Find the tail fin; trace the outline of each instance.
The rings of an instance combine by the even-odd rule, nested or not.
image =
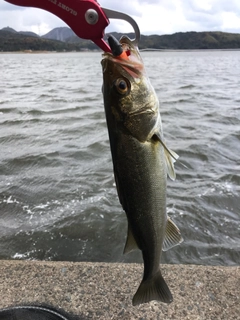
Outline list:
[[[145,280],[142,281],[136,293],[133,298],[132,302],[134,306],[137,305],[155,300],[161,301],[165,303],[170,303],[174,300],[173,299],[172,295],[164,279],[161,274],[160,269],[154,276],[149,279]]]

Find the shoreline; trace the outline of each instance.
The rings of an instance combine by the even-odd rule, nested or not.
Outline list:
[[[72,51],[46,51],[48,50],[32,51],[24,50],[22,51],[0,51],[0,54],[59,54],[66,53],[64,54],[73,53],[100,53],[103,51],[94,50],[90,50]]]
[[[22,51],[0,51],[0,55],[3,54],[59,54],[66,53],[64,54],[73,53],[102,53],[102,51],[100,50],[91,50],[71,51],[47,51],[45,50],[39,51],[24,50]],[[147,48],[145,49],[140,49],[140,52],[163,52],[161,53],[168,52],[208,52],[213,51],[211,52],[226,51],[240,51],[240,48],[234,49],[186,49],[161,49]]]
[[[78,315],[83,319],[122,319],[126,320],[133,319],[150,319],[154,320],[161,319],[190,319],[194,320],[225,319],[232,320],[240,319],[239,311],[240,287],[240,267],[205,266],[193,265],[161,265],[162,273],[173,295],[173,302],[169,305],[159,302],[152,302],[135,307],[132,306],[132,298],[138,287],[142,278],[143,264],[103,263],[73,262],[24,261],[10,260],[1,260],[0,287],[0,308],[27,303],[47,303]]]

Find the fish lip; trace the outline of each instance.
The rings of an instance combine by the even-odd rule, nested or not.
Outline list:
[[[143,107],[138,110],[134,111],[130,111],[128,114],[130,115],[128,116],[137,116],[141,114],[147,114],[145,113],[154,114],[155,112],[151,107],[151,103],[147,104],[146,103]]]
[[[104,53],[103,56],[102,64],[104,65],[105,61],[110,61],[114,63],[115,64],[117,64],[125,70],[131,77],[136,78],[140,78],[145,72],[143,62],[137,47],[134,44],[131,39],[130,40],[127,36],[123,36],[119,41],[122,45],[124,50],[130,52],[130,54],[127,59],[116,57],[111,53],[107,52]]]

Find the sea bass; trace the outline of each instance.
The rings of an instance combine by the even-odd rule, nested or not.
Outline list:
[[[103,78],[103,96],[111,149],[115,179],[120,202],[127,216],[128,222],[128,233],[124,253],[127,253],[137,248],[141,249],[144,263],[144,272],[142,281],[133,299],[133,306],[153,300],[157,300],[167,303],[172,302],[172,295],[160,271],[160,260],[162,250],[166,250],[183,241],[179,230],[166,214],[166,202],[167,174],[175,180],[174,161],[178,158],[177,154],[167,148],[164,142],[158,99],[146,73],[139,51],[127,37],[122,37],[120,42],[123,49],[130,56],[126,59],[116,57],[110,53],[105,53],[102,60]]]

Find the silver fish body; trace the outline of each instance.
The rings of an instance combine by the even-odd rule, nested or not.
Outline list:
[[[129,252],[134,249],[139,248],[142,252],[144,263],[144,272],[142,281],[133,299],[133,306],[153,300],[158,300],[168,303],[172,302],[172,295],[161,274],[160,267],[160,260],[163,247],[168,248],[182,241],[179,230],[167,216],[166,207],[167,174],[174,178],[173,158],[178,156],[167,149],[164,143],[159,108],[159,103],[155,92],[147,76],[138,50],[132,46],[128,38],[124,38],[120,41],[132,51],[129,60],[118,59],[109,54],[105,54],[102,61],[103,71],[103,89],[104,103],[110,142],[115,178],[120,202],[127,216],[128,222],[128,235],[124,253]]]

